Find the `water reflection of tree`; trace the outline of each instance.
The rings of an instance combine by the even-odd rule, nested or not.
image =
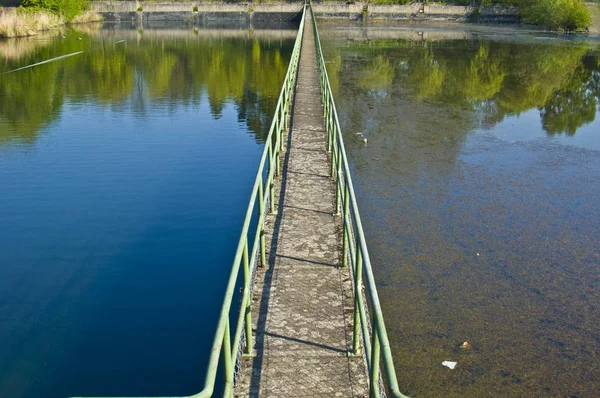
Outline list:
[[[586,60],[579,66],[567,85],[563,88],[557,91],[541,110],[543,125],[544,129],[550,134],[557,134],[566,133],[569,135],[574,135],[579,127],[583,125],[594,121],[596,113],[600,91],[600,72],[593,70],[594,66],[592,61],[597,61],[586,56]],[[586,68],[586,64],[590,66]]]
[[[544,128],[548,134],[566,133],[573,135],[580,126],[594,120],[599,96],[599,79],[600,67],[596,57],[586,57],[587,47],[575,45],[554,45],[481,41],[455,41],[414,43],[405,41],[377,40],[368,43],[354,42],[342,51],[350,52],[347,59],[365,59],[360,64],[361,71],[353,75],[356,80],[355,85],[365,92],[380,91],[383,86],[399,85],[421,101],[433,101],[440,106],[467,106],[481,114],[481,120],[488,125],[500,122],[507,116],[516,115],[535,108],[539,109]],[[344,69],[338,65],[336,72]]]
[[[33,140],[42,127],[57,118],[66,98],[75,103],[94,101],[100,104],[116,107],[129,101],[140,114],[151,112],[153,106],[160,105],[171,110],[180,105],[198,104],[203,94],[207,95],[213,117],[219,118],[226,103],[235,103],[240,118],[261,140],[266,136],[282,83],[287,69],[292,43],[273,43],[263,40],[213,39],[188,41],[180,40],[148,40],[135,45],[95,43],[93,48],[72,59],[40,66],[6,75],[0,85],[0,142],[17,138],[27,141]],[[59,46],[50,45],[18,61],[18,66],[32,63],[82,49],[81,41],[64,42]],[[0,69],[8,70],[16,66],[7,61]]]

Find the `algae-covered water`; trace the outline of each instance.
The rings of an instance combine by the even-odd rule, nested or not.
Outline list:
[[[376,26],[368,28],[329,23],[321,25],[325,54],[351,165],[401,390],[413,397],[600,397],[600,120],[600,43],[508,29],[468,28],[453,26]],[[445,360],[458,362],[454,371],[441,365]],[[471,348],[459,348],[467,340]]]

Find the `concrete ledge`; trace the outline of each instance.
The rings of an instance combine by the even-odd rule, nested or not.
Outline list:
[[[223,18],[224,22],[258,19],[265,20],[291,20],[302,11],[302,2],[292,3],[238,3],[234,4],[222,3],[207,3],[170,1],[158,2],[123,1],[93,1],[91,7],[92,11],[102,14],[107,21],[113,21],[132,20],[131,13],[143,14],[132,19],[174,21],[201,21],[207,18],[212,19]],[[470,21],[475,12],[478,22],[489,22],[516,23],[520,21],[516,7],[495,6],[478,9],[466,6],[432,5],[425,5],[421,3],[406,5],[372,5],[365,3],[343,4],[333,4],[322,3],[313,5],[315,12],[320,19],[383,20],[424,20],[458,22]]]

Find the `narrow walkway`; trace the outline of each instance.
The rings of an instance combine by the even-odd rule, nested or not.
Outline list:
[[[291,131],[285,143],[280,191],[276,197],[278,213],[267,218],[267,233],[269,269],[257,271],[252,306],[257,357],[241,361],[236,380],[235,396],[242,397],[368,397],[367,376],[363,357],[349,358],[346,353],[352,348],[352,318],[353,310],[352,287],[348,268],[341,268],[341,226],[339,218],[332,216],[335,202],[334,183],[330,176],[330,167],[317,69],[312,18],[307,14],[303,39],[296,93],[292,112]]]

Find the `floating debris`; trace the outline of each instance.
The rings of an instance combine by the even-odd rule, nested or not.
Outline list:
[[[33,64],[15,69],[5,72],[2,74],[7,74],[33,67],[62,59],[80,54],[84,52],[85,51],[81,51],[77,52],[64,55],[50,59]]]
[[[471,347],[468,341],[464,341],[460,346],[460,349],[466,350],[470,348],[471,348]]]
[[[443,360],[442,365],[447,367],[451,369],[454,369],[457,364],[457,362],[448,361],[444,361]]]

